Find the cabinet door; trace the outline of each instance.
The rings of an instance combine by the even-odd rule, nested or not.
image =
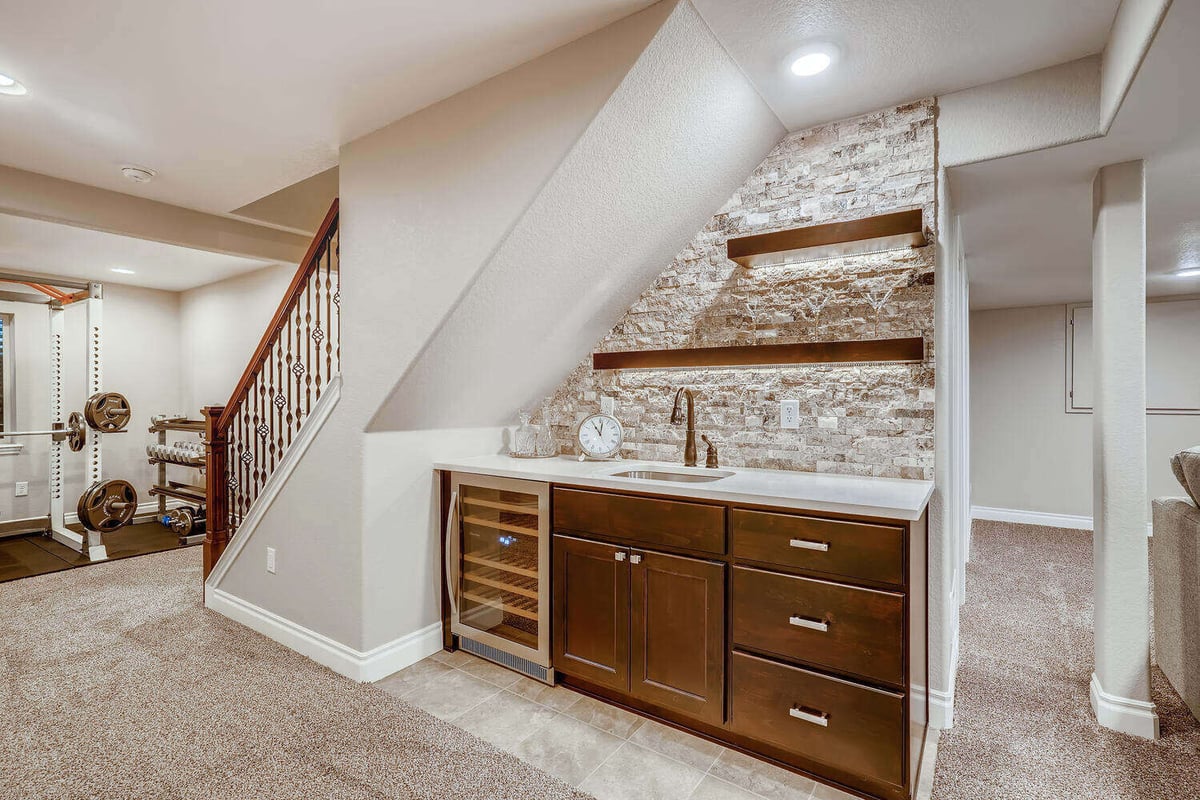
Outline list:
[[[703,721],[719,725],[724,719],[724,615],[725,586],[724,564],[633,549],[631,553],[631,692],[636,698],[684,713]]]
[[[606,687],[627,691],[629,683],[629,568],[626,548],[559,535],[554,536],[554,628],[554,669]]]

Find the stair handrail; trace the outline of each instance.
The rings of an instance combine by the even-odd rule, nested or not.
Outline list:
[[[201,410],[205,419],[207,520],[202,574],[206,580],[228,544],[229,539],[272,474],[312,407],[307,385],[301,410],[301,374],[311,384],[314,372],[317,378],[316,396],[319,401],[322,388],[321,381],[332,379],[331,364],[340,361],[340,345],[334,356],[333,345],[340,337],[339,293],[330,278],[337,258],[339,199],[334,199],[226,406],[209,406]],[[303,330],[316,340],[317,364],[302,361],[300,348]],[[277,411],[262,407],[266,391],[265,376],[278,395],[269,399]],[[317,297],[317,326],[311,327],[311,299]],[[295,381],[295,407],[283,403],[285,390],[290,401],[293,377]],[[325,330],[321,330],[320,301],[326,300]],[[243,409],[257,384],[258,401]],[[320,351],[324,345],[326,358],[325,375],[320,368]],[[270,441],[269,455],[265,443],[260,450],[256,437]],[[302,317],[299,303],[303,298],[307,306]],[[295,355],[290,348],[293,342],[298,346]],[[285,405],[287,410],[285,431],[283,427]],[[270,360],[271,372],[263,376]],[[231,459],[230,450],[241,457]],[[288,339],[280,340],[286,328]],[[325,267],[322,286],[321,264]],[[338,314],[336,326],[331,314]]]

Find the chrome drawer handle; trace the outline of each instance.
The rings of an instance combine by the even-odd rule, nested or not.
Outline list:
[[[824,727],[828,727],[829,723],[829,714],[822,712],[811,712],[795,707],[789,708],[789,715],[795,718],[817,725]]]
[[[789,623],[794,626],[806,628],[822,632],[828,632],[829,628],[829,624],[827,620],[816,620],[796,615],[792,615],[789,619]]]
[[[822,542],[792,538],[790,541],[790,546],[796,548],[827,552],[831,545],[827,542]]]

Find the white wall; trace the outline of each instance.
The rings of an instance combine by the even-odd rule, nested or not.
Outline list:
[[[189,366],[184,372],[181,395],[184,413],[196,418],[201,408],[208,405],[222,405],[226,403],[297,270],[293,265],[270,267],[189,290],[180,294],[180,310],[182,333],[182,361]]]
[[[433,548],[428,491],[415,489],[415,507],[396,506],[407,490],[368,476],[364,430],[396,382],[635,62],[671,8],[661,4],[434,105],[345,146],[340,157],[343,394],[340,402],[263,522],[220,582],[221,590],[356,649],[365,650],[430,624],[428,559]],[[263,548],[276,546],[280,559],[278,573],[268,576],[263,568]],[[364,539],[375,542],[378,550],[370,578],[364,579]],[[405,514],[403,530],[379,522],[377,508]],[[389,494],[365,498],[364,485]],[[431,458],[421,464],[432,487]],[[365,620],[364,604],[374,608],[373,621]]]
[[[103,478],[122,478],[134,484],[141,502],[151,501],[148,491],[155,479],[155,469],[146,462],[144,446],[152,440],[146,429],[151,415],[180,409],[183,366],[180,356],[179,294],[114,284],[104,286],[103,318],[104,334],[104,389],[123,393],[129,399],[134,414],[126,433],[105,435],[103,444]],[[0,302],[0,312],[14,314],[12,353],[15,359],[15,417],[4,421],[13,429],[47,429],[50,424],[49,398],[48,311],[44,305],[16,302]],[[0,456],[0,519],[9,520],[43,516],[48,513],[48,473],[49,437],[23,437],[24,447],[19,455]],[[86,312],[82,304],[66,308],[64,368],[65,415],[73,410],[82,411],[86,396],[85,380]],[[64,452],[65,490],[68,511],[73,509],[75,499],[84,491],[84,453]],[[29,480],[29,496],[14,498],[13,482]]]
[[[1066,306],[1057,305],[971,312],[971,326],[972,505],[1092,517],[1092,415],[1065,413]],[[1150,498],[1183,494],[1170,469],[1169,457],[1180,449],[1200,444],[1200,416],[1174,415],[1148,415],[1148,478]],[[1194,349],[1194,343],[1179,342],[1180,348]]]

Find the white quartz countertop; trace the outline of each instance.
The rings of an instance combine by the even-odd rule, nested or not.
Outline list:
[[[854,476],[731,467],[718,470],[728,476],[711,482],[695,483],[614,477],[615,472],[654,469],[703,474],[716,472],[702,467],[686,468],[677,464],[645,461],[580,461],[570,456],[542,459],[516,459],[503,454],[435,461],[434,469],[547,482],[592,488],[652,493],[703,500],[776,506],[786,508],[908,520],[918,520],[924,512],[933,490],[933,483],[928,481]]]

